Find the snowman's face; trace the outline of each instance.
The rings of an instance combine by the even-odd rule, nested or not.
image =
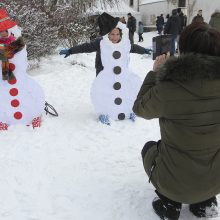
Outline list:
[[[118,28],[114,28],[108,35],[109,40],[114,44],[118,43],[121,39],[121,37],[120,32]]]

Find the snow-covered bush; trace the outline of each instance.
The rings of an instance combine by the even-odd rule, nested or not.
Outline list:
[[[51,54],[58,45],[69,47],[88,40],[94,31],[93,24],[90,23],[88,17],[85,12],[87,8],[91,7],[96,1],[100,1],[103,5],[117,2],[119,0],[4,0],[0,5],[1,8],[5,8],[13,19],[17,21],[18,25],[22,28],[22,35],[24,38],[27,46],[28,56],[29,59],[38,59],[43,56]]]
[[[4,7],[22,29],[22,35],[24,39],[27,46],[28,56],[29,59],[37,59],[41,57],[51,53],[57,46],[58,40],[58,27],[52,26],[50,20],[52,19],[48,15],[43,9],[39,3],[39,1],[15,0],[5,0],[4,3],[1,3],[0,7]]]

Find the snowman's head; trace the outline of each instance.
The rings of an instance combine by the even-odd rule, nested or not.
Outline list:
[[[121,41],[122,33],[121,29],[117,28],[115,28],[109,32],[108,37],[110,41],[114,44],[119,43]]]

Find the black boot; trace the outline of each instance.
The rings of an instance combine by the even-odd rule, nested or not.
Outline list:
[[[191,204],[189,207],[190,210],[195,216],[200,217],[206,217],[208,218],[217,217],[218,215],[217,201],[216,197],[213,197],[205,201],[199,203]]]
[[[160,197],[157,197],[153,200],[152,205],[155,212],[161,219],[165,220],[178,220],[180,215],[180,212],[182,205],[181,203],[173,201],[167,198],[161,194],[159,192],[155,191],[158,195]]]

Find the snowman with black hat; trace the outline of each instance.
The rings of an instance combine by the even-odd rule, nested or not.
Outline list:
[[[129,68],[129,57],[130,53],[136,53],[141,54],[150,53],[150,50],[147,49],[135,44],[131,44],[129,39],[128,30],[125,24],[121,23],[119,17],[113,17],[107,13],[103,13],[98,18],[98,23],[101,37],[89,43],[85,43],[69,49],[60,50],[60,55],[65,54],[65,58],[71,54],[87,52],[92,52],[96,51],[96,70],[97,76],[94,81],[91,88],[91,99],[99,118],[102,123],[110,125],[110,120],[120,120],[129,119],[135,122],[135,115],[132,110],[133,104],[142,83],[139,77],[132,72]]]

